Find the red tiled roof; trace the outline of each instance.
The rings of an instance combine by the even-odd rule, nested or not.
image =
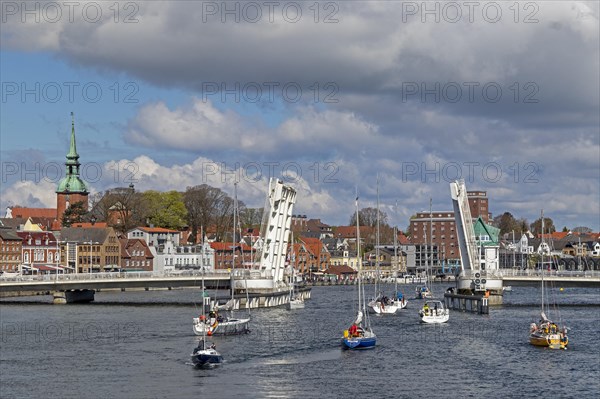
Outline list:
[[[142,246],[144,252],[144,256],[149,259],[151,259],[154,257],[147,244],[145,240],[137,238],[127,239],[128,238],[119,239],[121,246],[121,258],[131,258],[130,249],[136,245]]]
[[[174,233],[178,234],[180,232],[176,230],[172,230],[160,227],[137,227],[137,229],[141,230],[148,233]]]
[[[349,274],[357,274],[357,271],[350,267],[351,266],[343,265],[330,265],[327,270],[327,273],[336,274],[336,275]]]
[[[53,233],[44,231],[42,232],[36,232],[20,231],[15,233],[22,239],[23,245],[28,245],[28,238],[31,237],[33,246],[43,246],[54,247],[58,244],[56,238]],[[36,240],[40,240],[42,242],[38,245],[35,245]],[[45,244],[45,238],[48,237],[48,245]]]
[[[12,216],[16,218],[41,217],[46,218],[50,218],[54,219],[57,215],[57,208],[34,208],[16,207],[11,208]]]
[[[327,254],[328,252],[324,247],[322,242],[321,240],[317,238],[305,237],[300,237],[299,240],[303,242],[305,244],[305,248],[316,257],[320,257],[321,253]]]
[[[215,250],[216,251],[232,251],[233,244],[228,242],[211,242],[210,244],[211,248]],[[249,252],[251,251],[251,247],[245,244],[237,244],[236,247],[240,247],[241,246],[242,251],[245,252]]]
[[[107,228],[108,226],[106,222],[95,222],[94,224],[87,222],[84,222],[80,223],[73,223],[71,227],[93,228]]]
[[[406,245],[410,244],[410,240],[408,236],[407,236],[401,231],[399,231],[398,234],[398,243],[401,245]]]

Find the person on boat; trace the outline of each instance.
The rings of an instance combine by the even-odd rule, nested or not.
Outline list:
[[[435,315],[439,314],[438,313],[438,305],[436,302],[434,306]]]
[[[356,324],[354,323],[353,323],[348,330],[349,335],[350,337],[354,337],[358,336],[358,328]]]
[[[423,307],[423,311],[425,315],[429,315],[429,306],[426,302]]]
[[[205,344],[203,339],[200,339],[197,347],[195,348],[194,353],[197,353],[199,351],[204,350],[204,344]]]

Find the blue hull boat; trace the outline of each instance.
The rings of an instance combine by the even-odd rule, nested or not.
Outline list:
[[[342,344],[345,348],[350,349],[370,349],[376,347],[376,336],[371,337],[350,337],[342,339]]]

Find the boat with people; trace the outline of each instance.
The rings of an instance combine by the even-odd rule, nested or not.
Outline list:
[[[415,292],[415,299],[429,299],[433,298],[433,295],[431,291],[427,285],[423,285],[425,286],[420,286],[416,287]]]
[[[191,361],[196,367],[200,367],[210,365],[214,365],[219,364],[223,362],[223,356],[217,351],[214,343],[207,347],[206,348],[206,343],[204,338],[199,341],[198,346],[194,349],[191,355]]]
[[[436,300],[432,301],[426,301],[422,308],[419,311],[420,322],[424,323],[433,324],[445,323],[449,320],[449,316],[450,312],[443,302]]]
[[[343,331],[343,336],[341,341],[343,349],[371,349],[375,347],[377,339],[376,335],[371,328],[369,315],[366,309],[364,286],[362,283],[362,262],[360,240],[360,235],[358,211],[358,195],[356,201],[356,233],[358,269],[357,279],[358,285],[358,307],[357,316],[349,328]],[[364,328],[363,325],[363,316],[364,318]]]
[[[376,294],[375,298],[368,303],[368,306],[371,311],[377,314],[395,314],[397,310],[406,307],[406,302],[403,297],[403,295],[398,292],[397,279],[395,279],[395,297],[389,297],[385,295],[379,290],[380,284],[380,255],[379,251],[380,247],[380,222],[379,199],[379,178],[377,181],[377,211],[376,234],[375,257],[376,270],[375,289]],[[395,238],[395,255],[394,259],[397,260],[397,236],[396,231],[394,228]]]
[[[215,306],[207,315],[200,315],[197,317],[193,318],[193,330],[196,335],[201,335],[205,334],[209,336],[216,335],[236,335],[250,332],[249,327],[250,318],[238,318],[231,315],[224,315],[219,314],[219,307]]]
[[[545,301],[545,287],[544,274],[545,270],[544,263],[544,253],[547,247],[544,244],[544,218],[542,210],[541,215],[542,239],[540,247],[542,252],[540,253],[541,259],[541,313],[539,321],[530,323],[529,341],[533,346],[547,347],[551,349],[562,349],[566,350],[569,342],[568,335],[568,330],[566,326],[554,322],[546,316],[546,312],[550,313],[549,301]],[[558,309],[558,305],[554,304],[555,308]],[[560,323],[560,313],[558,313],[559,319]]]
[[[236,304],[234,296],[234,285],[232,279],[231,290],[231,299],[223,305],[216,304],[211,308],[207,314],[201,314],[197,317],[193,317],[193,330],[196,335],[201,335],[205,334],[209,336],[216,335],[236,335],[250,332],[249,327],[250,317],[243,318],[235,317],[233,313]],[[237,246],[235,243],[238,207],[237,200],[237,182],[234,185],[234,207],[233,222],[234,224],[232,246],[232,253]],[[232,256],[232,276],[235,270],[235,263],[236,255]],[[226,314],[219,313],[222,309]],[[204,294],[204,279],[203,281],[203,296]],[[203,305],[203,313],[206,309]]]

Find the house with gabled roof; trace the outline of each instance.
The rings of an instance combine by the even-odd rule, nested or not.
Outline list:
[[[29,272],[42,273],[56,273],[60,268],[60,246],[58,240],[52,232],[40,231],[21,231],[16,233],[22,240],[22,267]]]
[[[138,238],[145,240],[148,246],[153,246],[157,248],[161,245],[164,245],[167,241],[171,241],[174,246],[179,246],[179,242],[180,236],[179,231],[158,227],[137,227],[127,232],[127,238],[133,239]]]
[[[144,240],[139,238],[133,239],[124,238],[119,239],[121,250],[121,265],[123,271],[153,271],[154,263],[154,255]]]
[[[121,262],[121,254],[120,243],[116,232],[112,227],[104,228],[81,228],[71,227],[61,229],[59,239],[61,247],[61,265],[72,268],[77,273],[116,271],[120,270]]]

